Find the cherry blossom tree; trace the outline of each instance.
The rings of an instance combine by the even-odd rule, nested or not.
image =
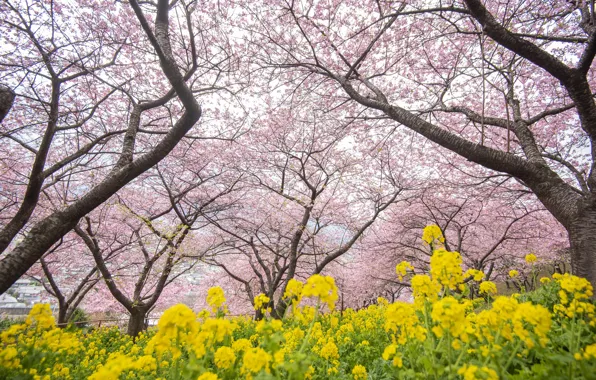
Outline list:
[[[145,321],[149,312],[153,309],[166,287],[181,276],[190,272],[210,248],[210,240],[204,239],[203,228],[210,225],[206,217],[222,212],[229,206],[220,200],[231,192],[238,183],[238,179],[230,178],[226,169],[204,160],[198,167],[182,165],[186,169],[182,173],[170,167],[164,168],[160,165],[124,191],[119,193],[117,202],[104,208],[104,212],[87,216],[84,223],[75,226],[75,232],[83,241],[93,256],[97,267],[110,293],[130,314],[127,333],[134,337],[146,327]],[[191,157],[177,157],[174,153],[175,162],[189,160]],[[210,152],[211,159],[216,160],[218,156]]]
[[[110,295],[130,314],[129,333],[136,336],[150,311],[170,293],[178,280],[196,270],[202,259],[220,269],[203,269],[201,287],[225,280],[251,302],[257,293],[266,293],[275,316],[283,316],[286,306],[281,298],[288,280],[325,272],[337,276],[344,306],[361,307],[383,296],[391,300],[404,295],[407,282],[395,281],[394,265],[405,258],[426,271],[430,251],[419,241],[422,227],[436,223],[445,233],[447,248],[460,251],[467,267],[484,270],[490,278],[502,278],[528,249],[548,259],[563,252],[562,227],[570,246],[572,270],[596,284],[596,207],[594,69],[596,31],[593,7],[588,1],[555,2],[510,0],[486,3],[479,0],[346,1],[286,0],[274,4],[259,0],[199,3],[194,0],[106,2],[96,0],[39,2],[6,0],[0,4],[0,272],[0,293],[26,272],[40,279],[59,304],[59,320],[66,320],[91,291]]]
[[[406,238],[388,239],[384,242],[395,249],[402,248],[410,252],[403,258],[420,264],[421,268],[428,267],[431,251],[421,243],[420,232],[426,225],[434,224],[440,227],[445,237],[445,249],[461,252],[465,267],[484,271],[488,279],[512,268],[500,268],[507,259],[519,263],[527,253],[536,252],[546,260],[550,258],[555,247],[563,244],[561,232],[541,207],[525,197],[515,199],[511,196],[498,198],[494,195],[488,198],[485,193],[482,197],[465,197],[459,198],[453,193],[449,194],[425,193],[412,204],[396,223],[390,223],[397,230],[393,233]],[[493,273],[495,267],[500,270]]]
[[[219,27],[217,19],[202,13],[195,2],[160,0],[156,3],[131,1],[127,4],[88,0],[83,2],[3,2],[0,6],[0,25],[3,50],[0,65],[5,82],[17,95],[11,111],[2,123],[3,152],[1,159],[3,221],[0,233],[0,293],[5,291],[55,244],[77,225],[78,221],[108,199],[127,184],[166,157],[197,123],[203,114],[198,100],[224,88],[228,98],[217,98],[219,116],[228,117],[226,108],[242,84],[230,75],[237,67],[229,39]],[[198,138],[219,137],[222,129],[214,125],[196,134]],[[68,199],[61,199],[53,192],[67,185],[71,190]],[[146,18],[147,13],[155,17],[153,23]]]
[[[485,187],[485,192],[478,193],[453,189],[437,191],[440,186],[424,190],[421,195],[399,209],[390,210],[384,218],[375,225],[366,238],[357,248],[357,261],[371,263],[361,276],[369,276],[368,280],[357,279],[353,285],[349,280],[347,284],[353,288],[364,282],[371,284],[370,288],[351,292],[358,294],[366,291],[381,295],[385,287],[392,288],[401,286],[410,287],[407,278],[399,280],[395,271],[396,265],[402,261],[409,261],[415,268],[416,273],[424,273],[428,271],[432,253],[429,246],[421,240],[423,228],[428,225],[437,225],[444,232],[446,249],[461,252],[464,269],[478,269],[485,273],[485,280],[507,282],[509,270],[515,269],[522,273],[527,266],[524,261],[526,254],[533,253],[538,256],[540,267],[550,267],[563,261],[568,261],[569,257],[562,257],[561,252],[566,246],[566,232],[531,195],[503,189],[499,192],[491,191],[490,187]]]
[[[66,326],[76,311],[82,304],[87,295],[102,278],[93,261],[89,259],[88,255],[84,255],[85,248],[80,240],[68,233],[64,238],[44,255],[40,260],[38,268],[33,268],[28,273],[42,284],[49,295],[58,302],[57,324],[62,327]],[[42,272],[35,276],[34,272]]]
[[[438,147],[491,170],[508,175],[528,188],[568,232],[573,272],[596,284],[596,211],[594,207],[596,106],[593,96],[593,59],[596,52],[596,31],[591,2],[577,1],[558,2],[518,1],[483,2],[479,0],[357,2],[304,1],[283,1],[277,8],[266,3],[252,2],[245,9],[246,25],[253,46],[255,66],[270,70],[272,76],[335,96],[353,105],[355,114],[372,119],[386,119],[426,137]]]
[[[388,159],[385,153],[367,149],[357,150],[352,145],[347,126],[337,123],[337,117],[308,108],[312,103],[305,102],[293,107],[274,107],[255,123],[250,133],[241,140],[244,146],[243,163],[238,169],[246,174],[244,191],[236,196],[242,198],[234,207],[211,221],[221,232],[221,242],[207,259],[243,287],[250,303],[259,292],[268,295],[274,316],[281,317],[288,306],[281,298],[289,279],[306,277],[325,271],[328,265],[346,254],[378,217],[393,204],[405,198],[407,187],[402,175],[402,167]]]

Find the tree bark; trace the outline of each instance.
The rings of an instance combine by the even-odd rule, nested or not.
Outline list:
[[[596,284],[596,208],[593,206],[587,206],[581,210],[577,218],[576,217],[567,229],[569,237],[571,252],[571,259],[572,273],[577,276],[586,278],[592,285]]]
[[[5,254],[0,263],[0,294],[4,293],[17,280],[54,244],[67,233],[74,228],[80,219],[104,202],[129,182],[156,164],[168,154],[200,118],[201,114],[200,109],[185,112],[165,138],[150,152],[139,158],[111,175],[76,202],[64,209],[56,212],[36,223],[25,237],[15,248],[12,252]]]
[[[263,319],[266,316],[260,311],[262,310],[256,310],[254,319],[255,321],[259,321]],[[277,318],[278,317],[271,315],[275,318]]]
[[[57,323],[58,327],[59,327],[63,328],[67,326],[68,320],[70,316],[67,312],[68,310],[68,305],[62,304],[64,303],[59,303],[59,307],[58,314]]]
[[[13,106],[14,100],[16,96],[14,92],[8,87],[0,84],[0,122],[2,122],[5,117]]]
[[[130,311],[130,315],[127,330],[127,334],[135,339],[139,334],[141,332],[146,330],[147,326],[146,322],[147,314],[147,308],[134,308]]]
[[[4,252],[14,238],[24,227],[30,219],[38,203],[42,187],[45,179],[43,173],[48,155],[56,132],[59,115],[59,111],[61,88],[61,82],[54,78],[52,81],[52,90],[49,117],[44,135],[42,139],[29,174],[29,180],[21,205],[16,213],[0,232],[0,253]]]
[[[272,310],[271,316],[276,319],[283,319],[287,310],[289,306],[288,302],[287,304],[280,296],[280,298],[277,303],[277,306],[274,308]]]

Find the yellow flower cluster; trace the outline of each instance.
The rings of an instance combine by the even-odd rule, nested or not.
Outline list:
[[[304,286],[302,292],[302,297],[314,297],[319,299],[321,303],[325,303],[332,312],[335,308],[335,304],[338,299],[337,287],[333,278],[329,276],[323,276],[318,274],[310,277]]]
[[[596,306],[589,300],[593,295],[593,286],[585,279],[567,274],[555,274],[553,276],[560,287],[558,294],[561,303],[554,306],[554,311],[559,314],[564,315],[569,318],[573,318],[577,316],[581,317],[585,317],[590,325],[596,326]]]
[[[414,271],[414,268],[409,262],[405,261],[401,261],[396,267],[396,273],[400,281],[403,281],[403,279],[406,275],[408,271]]]
[[[415,305],[420,308],[424,305],[425,299],[432,303],[438,299],[439,292],[441,291],[441,286],[438,282],[434,281],[427,275],[416,275],[412,277],[411,286],[415,301]]]
[[[270,373],[270,369],[269,365],[272,359],[272,356],[264,350],[260,348],[250,348],[245,351],[243,359],[243,364],[241,368],[240,373],[245,375],[248,380],[252,379],[253,374],[257,374],[263,370],[267,373]]]
[[[367,372],[365,367],[361,365],[355,365],[352,371],[352,375],[354,380],[366,380],[368,376],[367,377]]]
[[[270,303],[270,298],[265,295],[266,294],[261,293],[254,298],[254,310],[262,312],[264,314],[268,312],[271,312],[271,308],[266,307]]]
[[[382,358],[387,361],[392,359],[392,363],[394,367],[401,368],[403,367],[403,360],[398,352],[398,346],[395,344],[390,344],[390,345],[386,347],[382,355]]]
[[[426,339],[426,328],[422,325],[420,320],[413,305],[399,301],[387,306],[385,314],[385,330],[392,333],[393,341],[401,345],[405,345],[408,339],[416,339],[422,342]]]
[[[146,372],[151,372],[157,370],[157,362],[155,358],[149,355],[142,356],[138,359],[134,359],[118,352],[111,355],[105,365],[100,365],[96,372],[91,375],[87,380],[118,380],[121,374],[126,371],[132,370]]]
[[[484,272],[481,271],[476,269],[468,269],[464,274],[464,278],[466,278],[471,277],[474,281],[478,282],[482,281],[485,275]]]
[[[320,355],[322,358],[330,361],[335,359],[339,359],[338,347],[337,346],[334,342],[330,340],[324,345],[320,351]]]
[[[32,326],[41,330],[51,329],[51,328],[55,327],[55,320],[52,314],[49,304],[35,304],[26,319],[25,323],[28,327]]]
[[[440,244],[444,243],[445,239],[443,235],[442,231],[439,226],[435,225],[428,225],[423,230],[422,240],[427,244],[431,245],[436,244]]]
[[[431,257],[430,264],[431,267],[430,272],[432,279],[436,281],[446,289],[454,290],[458,290],[463,281],[462,260],[461,255],[457,252],[452,252],[441,249],[436,249]]]
[[[20,368],[20,360],[18,357],[18,353],[17,349],[13,346],[8,346],[0,351],[0,365],[7,368]]]
[[[495,294],[496,284],[485,280],[482,271],[467,270],[464,278],[459,255],[437,247],[431,261],[430,274],[413,275],[411,281],[414,303],[379,299],[378,303],[358,310],[324,313],[317,307],[300,305],[302,297],[314,297],[332,309],[337,299],[337,289],[332,278],[318,275],[311,277],[303,284],[295,279],[288,282],[282,298],[292,302],[292,309],[282,320],[266,317],[258,322],[250,318],[225,316],[221,311],[225,304],[225,296],[220,288],[211,289],[207,295],[211,310],[196,313],[185,305],[175,305],[164,312],[155,329],[141,334],[134,340],[113,329],[98,329],[88,332],[57,329],[47,306],[36,306],[24,323],[10,326],[0,333],[0,378],[20,378],[38,380],[65,379],[156,379],[185,378],[205,380],[230,379],[314,379],[421,378],[483,379],[512,378],[566,378],[589,379],[596,373],[596,345],[594,341],[594,310],[591,298],[593,290],[589,282],[571,275],[554,275],[553,280],[539,289],[542,293],[495,297],[472,300],[461,287],[472,278],[482,293]],[[255,302],[260,309],[270,301],[260,295]],[[531,303],[532,299],[548,300],[542,304]],[[411,268],[403,264],[406,274]]]
[[[147,352],[152,355],[155,351],[159,356],[169,351],[176,360],[183,353],[178,347],[178,341],[185,341],[189,340],[197,335],[199,326],[196,320],[197,317],[193,311],[185,305],[179,304],[166,310],[158,322],[158,331],[148,344],[147,348]]]
[[[211,372],[205,372],[198,377],[197,380],[218,380],[218,376],[215,374]]]
[[[582,349],[580,353],[577,353],[574,355],[577,360],[587,360],[596,359],[596,344],[591,344]]]
[[[465,365],[458,370],[458,374],[462,375],[464,380],[498,380],[499,378],[496,371],[490,368],[485,366],[481,367],[474,365]]]
[[[480,294],[493,295],[497,294],[497,288],[495,283],[491,281],[485,281],[480,284],[479,289]]]
[[[467,306],[451,296],[447,296],[436,302],[432,306],[431,318],[437,323],[432,329],[433,333],[440,338],[447,332],[454,338],[462,338],[463,341],[467,341],[466,324],[466,312]]]
[[[520,340],[529,348],[533,348],[537,341],[541,346],[545,346],[548,341],[547,335],[551,328],[552,322],[550,313],[547,309],[540,305],[535,305],[529,302],[519,303],[516,299],[508,297],[497,297],[494,302],[492,309],[480,311],[476,319],[476,324],[479,329],[479,338],[483,338],[488,342],[493,342],[496,338],[497,334],[508,341]]]
[[[235,352],[233,348],[223,346],[218,348],[214,355],[214,362],[217,367],[223,369],[227,369],[233,366],[236,360]]]
[[[283,300],[287,303],[287,302],[291,302],[292,306],[292,310],[295,314],[297,305],[301,302],[302,298],[302,292],[305,285],[300,281],[292,278],[288,282],[285,289],[283,296]]]
[[[226,300],[223,289],[218,286],[217,287],[213,287],[209,289],[206,301],[211,306],[214,313],[224,306]]]

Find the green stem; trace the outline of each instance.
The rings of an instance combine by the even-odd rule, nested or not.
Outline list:
[[[576,348],[575,341],[576,316],[575,312],[574,315],[572,322],[570,338],[569,347],[571,355],[572,355],[573,357],[577,350]],[[570,365],[569,374],[569,378],[572,379],[574,375],[575,369],[575,365],[576,361],[575,358],[571,361]]]
[[[447,337],[448,355],[449,375],[449,378],[451,378],[451,375],[453,368],[451,368],[451,358],[452,354],[451,339],[451,335],[449,330],[447,333]]]
[[[500,328],[495,337],[494,342],[489,345],[489,348],[491,348],[495,345],[499,345],[498,344],[500,337]],[[492,352],[492,349],[490,349],[488,354],[484,362],[483,361],[483,366],[486,366],[491,358],[491,356],[490,352]]]
[[[172,356],[172,360],[175,360],[175,367],[174,365],[175,375],[175,379],[179,379],[180,378],[179,373],[179,364],[180,360],[176,359],[174,359]],[[176,337],[175,339],[176,345],[179,349],[180,347],[180,332],[178,328],[176,331]]]
[[[469,346],[469,341],[468,341],[465,346],[461,351],[461,352],[458,357],[454,365],[454,366],[456,369],[459,365],[459,363],[463,356],[467,351]]]
[[[320,306],[320,301],[318,301],[315,309],[315,313],[309,327],[309,329],[298,352],[302,353],[306,345],[309,340],[315,322],[318,316],[318,314]]]
[[[514,350],[513,351],[505,364],[504,368],[504,372],[507,372],[510,365],[521,345],[521,338],[517,343]]]
[[[433,367],[433,372],[435,379],[437,379],[437,375],[435,372],[436,361],[435,360],[435,353],[437,350],[438,344],[435,336],[431,329],[429,318],[430,311],[429,308],[430,307],[429,303],[426,299],[425,302],[425,307],[424,314],[425,322],[425,326],[428,332],[431,336],[432,337],[433,349],[431,353],[430,354]]]

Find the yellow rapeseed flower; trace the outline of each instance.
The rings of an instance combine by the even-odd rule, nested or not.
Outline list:
[[[16,348],[12,346],[9,346],[0,350],[0,366],[7,368],[20,368],[20,361],[18,357],[18,352]]]
[[[367,372],[365,367],[361,365],[355,365],[352,371],[352,375],[354,380],[363,380],[367,379]]]
[[[458,300],[451,296],[447,296],[433,304],[432,308],[431,317],[438,325],[432,328],[433,333],[438,337],[442,337],[445,332],[449,332],[453,337],[457,338],[461,336],[466,340],[466,305],[462,304]]]
[[[199,380],[218,380],[218,376],[215,374],[211,372],[205,372],[196,379]]]
[[[389,360],[396,354],[397,350],[397,345],[393,344],[391,344],[385,348],[383,354],[382,353],[382,358],[385,360]]]
[[[412,270],[413,272],[414,268],[410,263],[406,261],[401,261],[396,267],[396,273],[400,281],[403,281],[404,276],[406,276],[407,272]]]
[[[491,281],[485,281],[480,284],[479,289],[479,290],[481,294],[492,295],[496,295],[497,293],[497,288],[495,283]]]
[[[430,271],[432,279],[439,283],[447,289],[456,290],[463,281],[463,275],[461,266],[462,262],[461,255],[457,252],[451,252],[443,249],[435,250],[430,260]]]
[[[260,311],[264,314],[268,312],[270,312],[271,309],[267,307],[268,303],[270,302],[270,298],[264,294],[262,293],[261,293],[254,298],[254,310],[259,311]]]
[[[442,231],[439,226],[435,225],[430,225],[425,227],[423,231],[422,240],[426,243],[430,245],[436,243],[444,243],[445,240]]]
[[[35,304],[32,308],[27,317],[24,323],[28,326],[35,325],[36,328],[44,330],[54,328],[55,326],[55,321],[49,304]]]
[[[218,286],[209,289],[206,300],[209,305],[211,306],[214,313],[218,311],[224,304],[226,300],[223,289]]]
[[[525,256],[525,262],[529,264],[531,264],[537,261],[537,256],[535,254],[531,253]]]
[[[469,269],[464,273],[464,277],[466,278],[468,277],[472,277],[474,281],[479,282],[483,279],[485,275],[482,271],[475,269]]]
[[[294,279],[290,279],[286,287],[283,298],[286,299],[295,299],[300,300],[301,296],[302,296],[302,292],[304,285],[301,281]]]
[[[475,365],[465,365],[458,370],[458,374],[462,375],[464,380],[498,380],[499,378],[495,370],[488,367],[484,366],[480,368]]]
[[[123,372],[130,370],[145,371],[153,371],[156,367],[156,362],[154,358],[150,357],[143,357],[137,361],[129,356],[119,353],[112,353],[105,365],[99,367],[87,380],[117,380]]]
[[[385,313],[385,331],[394,333],[398,343],[401,345],[405,345],[408,339],[417,339],[422,342],[426,340],[426,329],[421,324],[415,309],[413,305],[408,303],[398,301],[388,306]]]
[[[214,362],[217,368],[223,369],[227,369],[231,367],[234,363],[236,359],[236,356],[233,349],[229,347],[223,346],[218,348],[214,355]]]
[[[427,275],[414,275],[411,280],[411,287],[412,289],[416,307],[421,308],[424,304],[425,300],[432,302],[436,301],[438,299],[438,295],[441,289],[440,284],[433,280]]]
[[[581,353],[576,353],[575,359],[579,360],[585,360],[596,359],[596,344],[592,344],[585,347],[585,348],[581,350]]]
[[[247,349],[252,347],[252,346],[251,342],[247,339],[242,338],[237,340],[232,343],[232,347],[235,352],[241,352],[246,350]]]
[[[272,359],[271,355],[261,348],[250,348],[245,351],[243,359],[243,363],[241,369],[241,373],[247,377],[248,379],[252,379],[252,375],[260,372],[264,369],[268,374],[270,371],[269,364]]]
[[[332,341],[328,341],[322,348],[320,352],[320,356],[324,359],[328,360],[339,359],[339,353],[337,345]]]
[[[181,354],[178,340],[186,341],[193,337],[197,336],[199,325],[196,318],[197,318],[193,311],[187,306],[182,304],[178,304],[167,309],[158,322],[158,331],[150,340],[145,349],[146,354],[152,354],[154,351],[161,355],[167,352],[171,353],[176,360]]]
[[[158,330],[167,333],[175,333],[176,330],[195,330],[197,327],[196,316],[192,310],[187,306],[183,304],[177,304],[167,309],[158,321]]]
[[[308,279],[303,289],[302,295],[305,297],[316,297],[323,303],[327,304],[331,312],[335,307],[335,303],[338,299],[337,288],[335,284],[335,281],[332,277],[315,274]]]

